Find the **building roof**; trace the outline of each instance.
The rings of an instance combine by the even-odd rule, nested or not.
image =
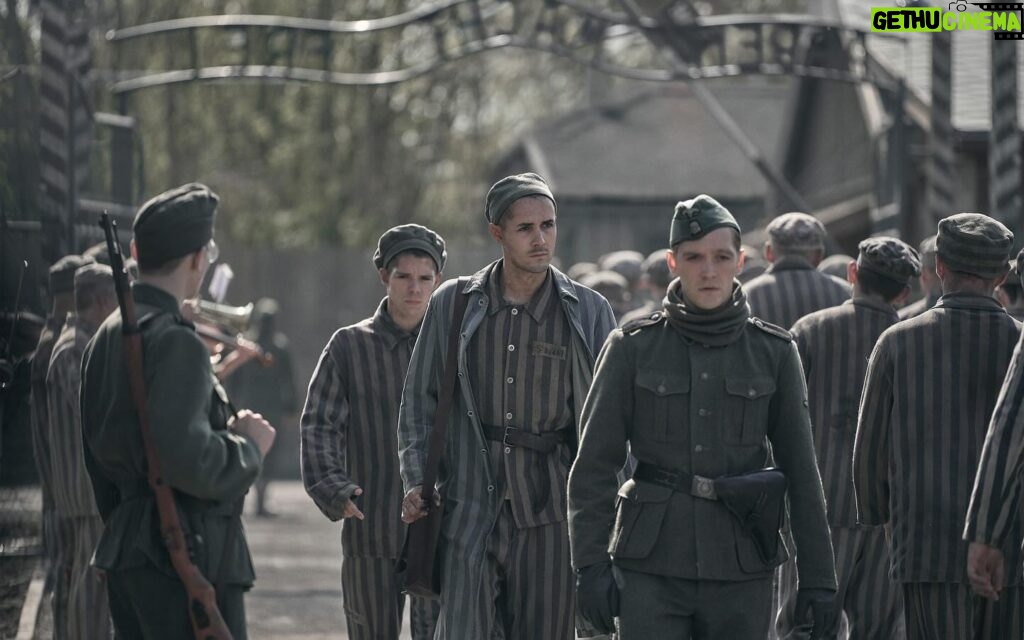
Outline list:
[[[992,34],[988,32],[970,31],[953,31],[953,85],[952,122],[955,129],[967,132],[989,131],[991,125],[990,105],[991,101],[990,69]],[[900,33],[885,37],[868,35],[866,42],[869,53],[894,73],[907,79],[907,87],[925,104],[930,104],[931,73],[930,62],[932,33]],[[870,30],[870,10],[872,6],[882,6],[875,0],[830,0],[831,6],[824,10],[848,26]],[[999,46],[1018,46],[1018,121],[1024,124],[1024,50],[1019,42],[1004,41]],[[931,6],[946,8],[945,3],[931,2]]]
[[[692,94],[686,85],[653,85],[624,99],[578,110],[538,124],[507,157],[524,152],[529,164],[550,179],[560,200],[575,197],[602,197],[651,200],[662,198],[677,198],[684,193],[713,193],[718,198],[762,198],[768,191],[763,177]],[[776,157],[785,106],[792,80],[788,78],[741,77],[709,81],[708,87],[767,158]]]

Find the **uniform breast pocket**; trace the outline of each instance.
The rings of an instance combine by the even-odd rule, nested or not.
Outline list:
[[[776,389],[774,380],[769,377],[730,377],[725,379],[726,395],[726,408],[724,414],[725,421],[723,439],[726,444],[739,445],[759,445],[765,439],[769,404]]]
[[[644,434],[659,440],[680,440],[686,437],[684,430],[690,402],[690,380],[688,374],[683,373],[652,370],[638,370],[636,378],[636,395],[635,402],[637,422],[644,430]]]

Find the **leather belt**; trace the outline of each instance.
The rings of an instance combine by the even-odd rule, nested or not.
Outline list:
[[[530,433],[514,427],[504,427],[482,424],[484,436],[490,441],[499,442],[508,447],[518,447],[548,454],[553,453],[559,445],[571,442],[573,435],[572,430],[568,428],[542,433]]]
[[[695,497],[710,500],[717,500],[718,496],[715,487],[714,479],[677,470],[668,469],[649,463],[639,461],[633,475],[634,479],[649,482],[673,489],[677,491],[688,493]]]

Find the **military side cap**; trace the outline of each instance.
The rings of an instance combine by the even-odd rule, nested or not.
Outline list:
[[[72,254],[63,257],[50,267],[48,274],[49,278],[49,286],[51,294],[66,293],[74,291],[74,280],[76,271],[83,266],[94,262],[93,258],[89,258],[76,254]]]
[[[976,275],[985,278],[997,278],[1005,274],[1014,239],[1013,233],[1004,225],[991,217],[978,213],[959,213],[940,220],[936,240],[937,256],[953,271]]]
[[[418,250],[424,252],[432,258],[435,263],[438,272],[443,271],[446,262],[447,254],[445,248],[445,242],[440,235],[428,228],[417,224],[406,224],[391,228],[380,237],[377,248],[373,256],[373,263],[379,269],[386,268],[395,257],[403,251],[412,250]]]
[[[678,202],[673,216],[670,231],[670,247],[674,247],[681,242],[698,239],[715,229],[723,227],[730,227],[741,233],[739,225],[731,213],[722,205],[710,196],[702,194],[689,200]]]
[[[490,223],[497,224],[513,202],[521,198],[529,196],[543,196],[547,198],[557,207],[554,197],[547,182],[536,173],[524,173],[505,177],[495,183],[487,193],[485,201],[485,216]]]
[[[219,197],[206,186],[199,183],[191,183],[167,191],[151,199],[140,207],[133,224],[134,238],[140,261],[144,268],[149,265],[158,266],[170,260],[184,256],[201,249],[213,236],[214,220]]]
[[[655,286],[662,288],[667,288],[673,277],[669,269],[666,257],[666,251],[663,249],[652,253],[644,260],[643,267],[644,271]]]
[[[826,232],[823,224],[816,218],[805,213],[795,212],[789,212],[776,217],[767,225],[767,232],[774,248],[782,247],[793,250],[811,250],[824,248]]]
[[[919,276],[921,271],[921,262],[918,252],[908,244],[896,238],[880,236],[866,239],[858,245],[858,270],[864,270],[905,285],[909,282],[911,278]]]

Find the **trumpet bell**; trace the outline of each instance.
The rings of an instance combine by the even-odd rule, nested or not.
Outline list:
[[[251,302],[243,306],[233,306],[216,303],[201,299],[198,303],[197,315],[202,319],[214,324],[220,324],[228,326],[238,333],[242,333],[248,329],[250,324],[254,306]]]

